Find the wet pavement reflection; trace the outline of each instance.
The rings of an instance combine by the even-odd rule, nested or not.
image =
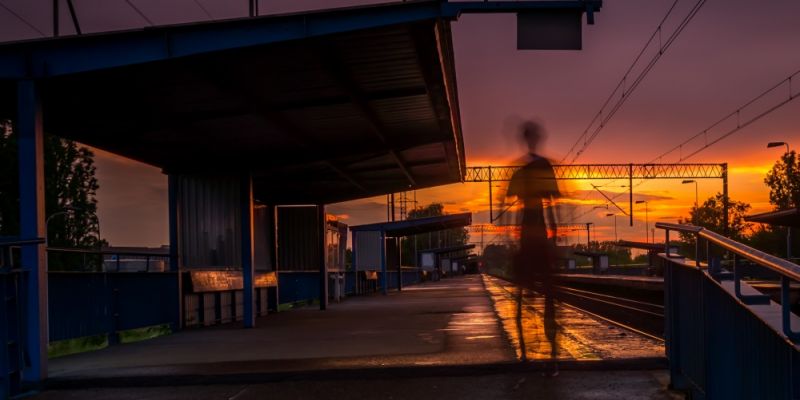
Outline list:
[[[664,357],[665,352],[663,342],[642,336],[608,322],[597,319],[557,301],[556,306],[556,316],[558,340],[558,360],[608,360]],[[525,355],[528,360],[535,361],[550,360],[551,348],[544,331],[544,297],[527,290],[523,299],[521,323]],[[484,274],[484,284],[492,299],[498,317],[502,322],[503,328],[516,352],[518,359],[523,359],[523,350],[521,345],[516,316],[517,309],[516,294],[517,289],[512,283]]]

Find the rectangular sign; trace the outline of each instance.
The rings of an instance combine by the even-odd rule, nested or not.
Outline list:
[[[570,10],[551,10],[547,11],[537,10],[536,12],[517,13],[517,50],[582,50],[582,11]]]
[[[196,293],[223,291],[243,290],[243,279],[241,271],[200,270],[190,271],[190,276],[192,287],[192,291]],[[277,277],[275,272],[257,272],[255,275],[255,287],[259,288],[268,287],[277,287]]]

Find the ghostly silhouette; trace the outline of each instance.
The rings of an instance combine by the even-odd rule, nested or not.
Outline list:
[[[507,197],[515,197],[517,205],[521,206],[521,231],[518,251],[512,263],[514,280],[519,286],[517,297],[517,319],[523,361],[527,359],[521,319],[522,313],[522,297],[524,289],[534,290],[544,296],[544,325],[545,335],[551,347],[551,359],[546,368],[547,374],[554,376],[558,374],[557,367],[558,346],[557,339],[556,315],[553,297],[553,286],[552,277],[556,260],[556,249],[555,245],[556,227],[555,199],[560,197],[552,165],[548,160],[537,153],[537,149],[544,137],[543,127],[536,122],[528,121],[520,125],[520,134],[527,147],[526,164],[513,175],[507,191]],[[553,240],[548,237],[548,227],[551,231]]]

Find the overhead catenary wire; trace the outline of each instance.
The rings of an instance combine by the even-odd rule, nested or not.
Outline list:
[[[678,163],[688,159],[750,125],[796,99],[798,96],[793,93],[792,80],[800,74],[799,69],[787,77],[735,109],[735,110],[721,118],[706,128],[656,157],[652,162],[658,161],[671,154],[677,151],[681,151]],[[782,90],[783,86],[788,88],[788,96],[782,100],[743,122],[741,120],[741,114],[760,100],[779,90]],[[708,136],[710,131],[733,118],[737,119],[736,126],[708,142]],[[703,145],[691,152],[685,155],[682,154],[683,148],[700,137],[704,137]]]
[[[666,41],[662,43],[662,33],[663,25],[674,9],[678,1],[676,0],[672,5],[665,16],[615,88],[611,93],[601,108],[561,161],[563,163],[574,153],[570,163],[574,163],[588,148],[603,129],[619,110],[625,102],[637,88],[663,55],[681,34],[704,5],[707,0],[698,0],[671,34]],[[644,53],[657,38],[659,39],[659,45],[656,53],[628,87],[626,85],[630,74],[638,63]],[[609,111],[605,109],[614,98],[618,99],[613,104]]]
[[[0,2],[0,6],[17,19],[33,30],[43,37],[49,36],[39,29],[29,21],[13,10],[2,2]]]
[[[615,96],[617,92],[624,84],[627,77],[631,72],[655,38],[659,35],[663,24],[668,18],[680,0],[675,0],[670,7],[665,15],[659,23],[656,29],[642,48],[624,74],[622,78],[606,99],[598,112],[572,146],[566,155],[562,158],[561,163],[564,163],[577,147],[583,138],[587,135],[589,130],[602,115],[603,111]]]

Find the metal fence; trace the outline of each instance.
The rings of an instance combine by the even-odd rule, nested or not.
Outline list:
[[[693,398],[728,399],[792,399],[800,397],[800,350],[798,336],[791,328],[800,325],[800,318],[792,314],[789,298],[789,283],[800,279],[800,266],[749,247],[697,226],[657,223],[657,227],[665,230],[668,244],[670,230],[696,234],[696,260],[690,260],[665,252],[662,256],[665,266],[665,326],[666,350],[670,365],[671,384],[676,389],[688,391]],[[782,292],[780,305],[742,280],[753,268],[766,270],[779,280]]]
[[[2,347],[0,351],[0,400],[21,394],[22,372],[25,366],[24,341],[26,337],[24,329],[25,325],[23,302],[25,291],[27,272],[16,265],[14,251],[23,246],[39,245],[44,243],[44,239],[22,240],[3,238],[0,242],[0,343]]]

